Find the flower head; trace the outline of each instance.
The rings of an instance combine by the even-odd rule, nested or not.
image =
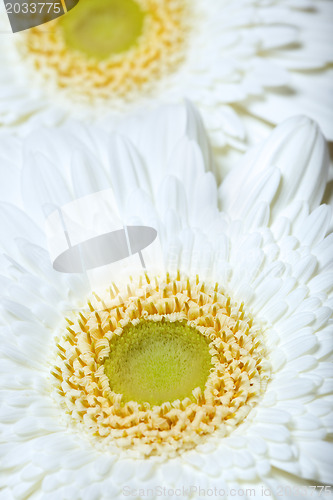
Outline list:
[[[218,147],[231,146],[242,149],[245,140],[258,141],[266,124],[272,125],[296,113],[305,113],[318,120],[329,138],[333,137],[330,98],[331,92],[329,80],[331,58],[332,31],[328,22],[332,6],[330,1],[276,2],[195,0],[190,2],[186,0],[81,0],[79,4],[65,16],[43,26],[15,35],[2,33],[0,96],[1,108],[0,123],[26,134],[38,123],[46,125],[62,123],[71,115],[90,123],[107,117],[114,120],[134,110],[155,106],[155,102],[167,102],[187,96],[200,106],[212,138]]]
[[[332,479],[330,431],[332,407],[332,371],[331,364],[332,262],[331,207],[319,204],[325,187],[328,167],[327,145],[317,126],[305,117],[294,118],[282,124],[261,146],[249,152],[218,189],[213,175],[210,152],[198,113],[188,103],[187,108],[166,108],[148,116],[146,121],[130,121],[120,137],[74,125],[51,132],[44,130],[19,144],[15,175],[22,181],[22,190],[11,193],[12,204],[1,203],[1,213],[6,229],[1,260],[3,290],[1,344],[1,379],[6,401],[0,411],[3,435],[1,451],[6,473],[5,494],[38,498],[121,498],[124,486],[142,497],[147,488],[185,486],[193,497],[201,496],[195,488],[252,488],[259,494],[263,486],[275,496],[287,485],[297,488],[310,482],[330,483]],[[158,231],[166,269],[113,284],[101,294],[91,290],[84,275],[60,273],[52,269],[42,226],[51,206],[60,206],[111,186],[126,223],[147,223]],[[198,360],[197,374],[180,370],[188,364],[188,357]],[[131,363],[132,380],[126,378],[126,363]]]

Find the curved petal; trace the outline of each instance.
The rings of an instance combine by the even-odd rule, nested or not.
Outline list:
[[[246,212],[242,206],[243,201],[259,181],[260,175],[272,167],[276,167],[281,174],[281,181],[277,191],[270,201],[264,198],[267,194],[264,186],[261,194],[256,198],[257,202],[264,201],[269,201],[272,222],[280,215],[284,214],[288,216],[294,205],[301,201],[307,202],[311,209],[316,208],[322,200],[328,178],[329,160],[327,144],[317,125],[306,117],[294,117],[279,125],[265,141],[245,155],[241,161],[226,178],[219,189],[219,198],[222,209],[228,211],[232,217],[244,217]]]

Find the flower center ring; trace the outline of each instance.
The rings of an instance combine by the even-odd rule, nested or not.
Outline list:
[[[144,276],[130,282],[124,294],[114,285],[103,295],[94,294],[86,309],[68,319],[67,333],[58,343],[57,359],[52,373],[56,382],[58,399],[73,421],[81,425],[98,446],[112,442],[123,448],[137,450],[145,456],[163,453],[169,455],[195,447],[207,435],[217,430],[223,438],[243,421],[265,391],[270,372],[262,328],[244,309],[244,304],[234,304],[218,285],[213,286],[200,282],[198,277],[193,281],[178,274],[175,279]]]

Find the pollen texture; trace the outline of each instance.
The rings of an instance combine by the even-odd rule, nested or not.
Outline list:
[[[32,71],[43,83],[45,89],[52,91],[56,88],[73,101],[95,103],[107,100],[112,102],[115,108],[152,92],[159,81],[176,70],[186,56],[186,49],[192,24],[186,0],[163,1],[159,0],[80,0],[79,4],[67,14],[47,24],[47,29],[42,26],[30,29],[19,38],[18,43],[22,58]]]
[[[52,371],[58,401],[71,419],[93,439],[97,446],[115,445],[145,456],[163,453],[174,455],[195,446],[216,430],[221,438],[227,435],[244,420],[264,392],[270,375],[270,368],[262,329],[245,310],[244,304],[234,304],[218,284],[212,285],[200,281],[198,276],[192,280],[179,274],[174,278],[141,276],[120,290],[113,284],[105,294],[93,294],[86,308],[67,319],[67,333],[58,341],[55,365]]]

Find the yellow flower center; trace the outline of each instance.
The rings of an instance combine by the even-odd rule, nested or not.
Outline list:
[[[22,33],[19,39],[19,49],[25,62],[31,66],[32,72],[42,76],[44,89],[51,87],[52,92],[56,89],[72,101],[95,103],[111,99],[114,109],[145,95],[151,95],[160,80],[176,70],[185,57],[191,22],[187,0],[173,0],[172,2],[163,0],[80,0],[79,4],[65,15],[47,24],[47,30],[43,27],[37,27]]]
[[[62,17],[59,23],[63,30],[63,35],[66,43],[69,48],[80,51],[90,57],[98,59],[104,59],[109,57],[113,54],[121,53],[129,49],[136,44],[137,40],[141,34],[143,28],[144,14],[139,5],[132,0],[81,0],[77,7],[66,15]]]
[[[151,405],[160,405],[167,401],[182,400],[186,397],[193,399],[192,391],[198,386],[203,391],[212,366],[207,339],[197,330],[183,323],[166,321],[155,322],[146,320],[134,325],[130,324],[125,327],[121,336],[110,341],[110,354],[104,365],[105,372],[109,379],[111,391],[123,394],[122,400],[127,402],[132,400],[141,403],[147,402]]]
[[[67,333],[58,344],[58,357],[53,373],[60,402],[72,419],[91,436],[98,447],[114,444],[145,456],[161,453],[171,456],[197,445],[209,434],[216,432],[222,437],[228,434],[243,421],[264,392],[269,378],[270,368],[262,330],[245,311],[243,304],[233,303],[220,287],[181,277],[179,273],[176,278],[151,278],[147,275],[129,283],[126,291],[120,292],[114,284],[104,296],[94,294],[86,309],[68,319]]]

